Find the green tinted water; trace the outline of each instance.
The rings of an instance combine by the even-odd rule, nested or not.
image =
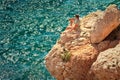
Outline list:
[[[44,58],[45,56],[49,51],[55,43],[56,41],[59,37],[61,32],[64,30],[68,23],[67,19],[71,17],[76,14],[79,14],[81,17],[91,12],[98,10],[98,9],[103,10],[110,4],[117,4],[120,8],[120,1],[118,0],[0,0],[0,80],[54,80],[54,79],[49,73],[45,67],[44,62]]]

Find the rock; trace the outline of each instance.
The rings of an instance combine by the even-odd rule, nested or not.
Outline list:
[[[79,47],[79,49],[70,51],[70,52],[72,55],[70,61],[67,62],[63,62],[60,56],[61,53],[62,55],[62,49],[60,52],[60,48],[61,49],[59,44],[57,44],[56,44],[52,49],[48,55],[47,54],[46,61],[46,65],[48,69],[54,77],[58,80],[74,80],[72,79],[77,80],[85,80],[86,75],[90,68],[93,62],[96,60],[96,56],[98,55],[98,51],[90,44],[82,45],[84,46]],[[58,46],[59,45],[59,48]]]
[[[94,27],[95,27],[94,30],[91,31],[91,37],[90,38],[92,43],[98,43],[105,39],[115,28],[117,28],[120,23],[120,12],[117,8],[116,5],[112,5],[108,7],[102,14],[102,16],[100,12],[101,17],[97,17],[96,19],[98,19],[94,21],[91,25]],[[98,13],[97,15],[99,15]]]
[[[47,55],[46,54],[45,61],[46,67],[51,74],[52,75],[58,80],[111,80],[110,78],[112,78],[112,80],[117,80],[120,78],[118,73],[120,73],[119,68],[120,62],[119,58],[120,48],[120,27],[117,25],[119,25],[118,18],[120,15],[118,9],[113,5],[111,6],[110,6],[104,11],[100,11],[94,12],[82,18],[80,22],[80,27],[78,30],[74,30],[70,31],[71,30],[65,30],[65,31],[61,33],[60,38],[53,47]],[[107,22],[108,24],[105,23]],[[114,73],[109,73],[112,72]]]
[[[119,44],[114,48],[112,48],[105,51],[101,52],[97,59],[93,64],[91,68],[91,70],[95,75],[98,79],[99,80],[120,80],[120,44]]]
[[[59,44],[58,44],[54,45],[54,46],[46,57],[46,66],[47,68],[54,77],[55,75],[55,78],[59,80],[63,80],[64,76],[62,75],[65,67],[64,68],[65,63],[63,62],[61,57],[60,56],[60,55],[63,51],[63,49],[61,45]]]
[[[68,80],[66,79],[71,80],[85,80],[86,79],[86,75],[88,72],[92,64],[96,59],[97,54],[98,56],[98,51],[91,45],[89,44],[85,44],[87,45],[84,45],[80,47],[79,48],[79,49],[72,51],[71,52],[72,56],[70,61],[65,64],[65,69],[63,73],[64,79],[64,80]]]
[[[63,32],[60,37],[60,43],[63,44],[64,44],[73,40],[79,37],[80,33],[81,32],[77,33],[79,32],[75,32],[69,31],[71,32]]]

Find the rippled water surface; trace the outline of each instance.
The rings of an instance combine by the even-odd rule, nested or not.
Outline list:
[[[61,32],[64,30],[68,23],[67,19],[74,16],[72,15],[78,14],[82,17],[87,14],[94,11],[99,10],[97,9],[103,10],[110,4],[117,4],[120,8],[120,1],[118,0],[0,0],[0,80],[54,80],[54,79],[50,74],[45,67],[44,62],[44,58],[59,37]]]

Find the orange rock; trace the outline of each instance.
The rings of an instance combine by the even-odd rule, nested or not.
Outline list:
[[[93,31],[91,33],[91,37],[90,38],[92,43],[98,43],[105,39],[113,30],[117,28],[120,23],[120,19],[119,21],[120,17],[120,12],[117,8],[116,5],[112,5],[110,6],[106,9],[101,17],[103,18],[98,18],[100,17],[96,18],[97,20],[98,21],[94,22],[94,27],[95,27]]]
[[[120,78],[120,44],[119,44],[114,48],[112,48],[105,51],[101,52],[97,59],[94,63],[91,68],[91,70],[95,75],[98,79],[99,80],[119,80]]]
[[[89,15],[88,15],[81,20],[80,26],[80,30],[68,31],[65,30],[61,35],[60,38],[53,47],[50,51],[46,56],[45,61],[46,67],[51,74],[52,75],[58,80],[118,80],[120,79],[119,75],[120,71],[120,59],[119,55],[120,51],[120,34],[119,36],[120,31],[120,27],[118,27],[118,17],[120,16],[119,12],[115,6],[110,6],[104,11],[106,12],[100,11],[99,11],[92,13]],[[61,54],[63,55],[65,54],[65,50],[67,50],[71,55],[70,60],[64,62],[64,60],[62,60]],[[89,35],[92,30],[91,37]],[[90,44],[90,39],[93,42],[91,43]],[[108,24],[104,23],[107,22],[108,22]],[[117,28],[115,31],[114,28]],[[102,34],[106,33],[105,34],[105,35]],[[95,26],[96,24],[96,28]]]

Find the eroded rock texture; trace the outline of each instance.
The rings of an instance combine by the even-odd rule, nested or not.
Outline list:
[[[120,19],[119,21],[120,17],[120,12],[115,5],[111,5],[113,6],[110,6],[106,9],[101,17],[102,18],[98,18],[97,21],[96,20],[94,27],[95,25],[95,29],[91,32],[91,42],[94,43],[98,43],[105,39],[120,23]]]
[[[119,80],[120,78],[120,74],[119,76],[120,70],[119,72],[120,64],[119,66],[120,60],[119,61],[120,53],[120,26],[119,28],[120,20],[119,22],[120,16],[120,12],[115,5],[111,5],[104,11],[100,11],[94,12],[84,17],[80,20],[80,28],[79,28],[76,30],[66,30],[63,32],[61,34],[60,38],[53,47],[48,54],[45,59],[46,61],[46,66],[50,73],[58,80]],[[63,55],[67,53],[65,51],[69,52],[71,56],[70,55],[70,60],[68,57],[64,59],[69,59],[68,61],[64,61],[62,57],[61,58],[61,54]]]
[[[120,45],[119,43],[116,47],[109,49],[105,51],[101,52],[97,59],[93,64],[91,68],[91,70],[95,75],[98,79],[99,80],[120,80]]]

